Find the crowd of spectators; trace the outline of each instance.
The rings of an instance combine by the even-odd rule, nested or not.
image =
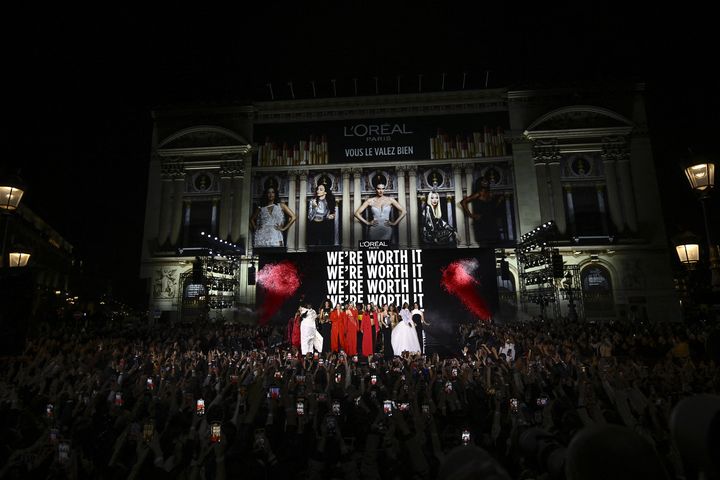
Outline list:
[[[387,360],[380,353],[368,358],[335,353],[302,356],[283,336],[284,325],[276,327],[206,324],[201,325],[100,327],[66,325],[29,340],[22,356],[4,358],[0,366],[0,478],[153,478],[223,479],[230,478],[334,478],[367,479],[492,478],[496,479],[585,478],[632,478],[698,478],[698,462],[689,462],[671,427],[673,410],[682,399],[716,395],[720,386],[717,327],[710,325],[546,322],[460,325],[460,351],[452,358],[406,354]],[[708,453],[707,478],[717,465]],[[718,430],[717,414],[709,426]]]

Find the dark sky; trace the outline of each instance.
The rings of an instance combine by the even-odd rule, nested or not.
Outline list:
[[[219,6],[183,12],[44,12],[43,17],[32,11],[5,19],[19,28],[3,29],[5,126],[2,132],[2,168],[20,167],[29,187],[25,202],[75,246],[77,255],[85,260],[88,270],[110,282],[116,295],[138,304],[146,298],[138,274],[152,124],[149,113],[154,106],[191,102],[224,103],[268,98],[266,83],[272,80],[277,97],[288,97],[287,81],[293,80],[296,96],[309,96],[311,79],[318,82],[318,94],[329,95],[331,78],[337,78],[339,94],[351,94],[352,77],[359,78],[361,93],[374,85],[372,76],[379,76],[382,85],[393,85],[398,74],[408,86],[422,72],[425,90],[439,89],[440,73],[447,72],[447,89],[459,89],[463,71],[468,73],[468,88],[482,87],[489,70],[491,87],[621,79],[642,80],[648,84],[648,111],[669,233],[682,223],[703,234],[700,213],[685,214],[683,208],[698,207],[676,163],[688,146],[718,155],[720,149],[714,145],[720,107],[713,72],[716,59],[709,12],[651,10],[589,2],[565,2],[553,7],[535,5],[519,9],[489,1],[476,10],[458,2],[416,2],[411,9],[388,2],[333,2],[323,3],[295,2],[289,6],[275,2],[264,2],[243,11],[223,11]]]

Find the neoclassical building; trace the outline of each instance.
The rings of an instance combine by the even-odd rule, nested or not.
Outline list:
[[[494,89],[260,102],[237,106],[155,110],[141,272],[148,281],[151,316],[170,321],[191,321],[198,316],[235,320],[254,307],[256,296],[255,273],[266,255],[300,256],[320,251],[352,251],[379,240],[391,248],[420,250],[441,256],[449,249],[493,250],[497,259],[497,316],[528,319],[539,314],[567,316],[572,300],[581,320],[623,319],[678,320],[680,311],[674,288],[645,111],[643,84],[625,84],[612,86],[534,90]],[[547,247],[562,256],[563,277],[541,279],[542,287],[554,292],[549,305],[537,301],[537,263],[517,248],[528,233],[551,221],[556,225]],[[437,234],[438,226],[457,232],[450,240]],[[393,200],[389,207],[373,208],[386,203],[380,196]]]

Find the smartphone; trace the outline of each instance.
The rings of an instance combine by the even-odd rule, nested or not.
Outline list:
[[[46,414],[47,418],[52,419],[54,415],[54,405],[52,404],[47,404],[46,409]]]
[[[546,406],[548,401],[548,398],[546,397],[538,397],[536,403],[537,406]]]
[[[292,360],[292,353],[287,353],[286,358],[286,360]]]
[[[467,430],[463,430],[461,436],[461,440],[463,444],[464,445],[468,445],[470,442],[470,432]]]
[[[340,415],[340,404],[338,401],[334,401],[332,405],[332,411],[333,415]]]
[[[230,375],[230,380],[231,384],[237,384],[239,379],[238,375]]]
[[[510,401],[510,406],[512,413],[517,413],[518,409],[518,399],[516,398],[511,398]]]
[[[146,385],[149,390],[153,390],[154,386],[154,383],[152,377],[148,377],[146,381]]]
[[[316,360],[320,359],[319,358],[319,356],[318,352],[315,352],[313,355],[313,359]]]
[[[122,406],[123,404],[122,392],[116,392],[115,395],[115,400],[114,402],[116,406]]]
[[[196,403],[196,411],[197,415],[204,415],[205,413],[205,406],[204,399],[198,399]]]
[[[214,422],[211,424],[210,439],[211,443],[216,443],[220,442],[221,438],[221,424],[218,422]]]
[[[327,416],[326,418],[326,422],[327,428],[329,433],[334,434],[336,430],[337,424],[337,420],[335,416]]]
[[[358,361],[358,357],[359,356],[355,355],[352,357],[352,361],[355,363],[359,362]]]
[[[386,415],[391,416],[392,416],[392,401],[388,400],[385,400],[383,406],[383,410]]]
[[[400,403],[399,406],[399,410],[402,411],[409,411],[409,407],[410,409],[409,403]]]
[[[335,382],[339,384],[340,383],[342,382],[342,375],[341,373],[337,373],[335,376]]]
[[[453,377],[457,377],[458,375],[458,370],[457,368],[453,368],[452,371],[452,375]]]
[[[270,387],[269,390],[268,397],[272,399],[278,399],[280,396],[280,391],[279,387]]]
[[[305,382],[305,376],[303,375],[296,375],[296,382],[299,384],[304,384]]]
[[[153,423],[149,422],[144,424],[143,431],[143,439],[145,443],[149,443],[152,441],[154,434],[154,427]]]
[[[452,386],[452,382],[448,381],[445,385],[445,392],[448,393],[452,392],[453,388]]]
[[[274,374],[274,378],[277,379],[281,379],[282,377],[282,372],[278,371],[277,370]]]
[[[427,415],[428,413],[429,415],[429,405],[427,404],[423,404],[422,407],[422,413]]]
[[[371,385],[376,385],[377,383],[377,376],[375,375],[371,375]]]
[[[301,399],[299,399],[296,403],[296,412],[298,416],[303,416],[304,414],[304,401]]]

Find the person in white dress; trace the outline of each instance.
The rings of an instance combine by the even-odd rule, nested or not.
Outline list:
[[[317,330],[316,325],[317,312],[308,304],[306,307],[301,307],[300,310],[302,317],[300,329],[301,341],[301,353],[304,355],[308,353],[313,353],[313,349],[318,352],[322,352],[323,338]]]
[[[357,220],[368,227],[366,239],[371,240],[392,240],[393,231],[393,227],[399,224],[402,219],[406,216],[406,210],[393,198],[384,195],[386,186],[384,175],[378,175],[374,182],[376,195],[367,199],[355,212],[354,215]],[[372,220],[365,219],[363,212],[370,207],[372,214]],[[397,216],[396,220],[392,221],[391,216],[393,209],[397,210]]]
[[[408,308],[408,304],[406,302],[399,313],[401,319],[393,329],[391,336],[392,347],[395,355],[399,355],[406,351],[411,353],[420,352],[421,348],[416,331],[414,322],[412,321],[411,314]]]
[[[254,247],[284,247],[284,242],[283,233],[296,221],[296,215],[284,203],[280,202],[276,203],[276,191],[274,187],[269,187],[265,190],[263,200],[265,204],[255,210],[250,220],[251,227],[254,232]]]

